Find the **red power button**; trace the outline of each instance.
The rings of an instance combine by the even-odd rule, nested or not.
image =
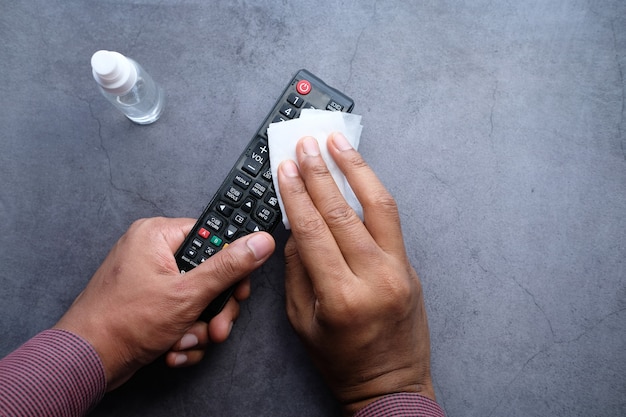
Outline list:
[[[311,89],[311,85],[309,81],[305,80],[300,80],[296,85],[296,89],[299,94],[306,95],[310,93]]]

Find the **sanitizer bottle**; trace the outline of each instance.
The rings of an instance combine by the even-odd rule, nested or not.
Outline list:
[[[93,75],[103,95],[117,108],[129,118],[132,122],[143,125],[155,122],[161,115],[164,103],[164,92],[144,70],[137,62],[117,52],[101,50],[92,55],[91,62]]]

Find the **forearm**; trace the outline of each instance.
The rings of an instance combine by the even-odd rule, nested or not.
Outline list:
[[[0,416],[36,417],[70,417],[81,416],[99,402],[105,393],[106,385],[104,370],[100,359],[93,348],[85,341],[72,333],[61,330],[47,330],[40,333],[0,361]]]
[[[386,396],[370,404],[355,414],[354,417],[380,417],[384,416],[405,417],[445,417],[443,411],[435,401],[421,395],[414,393],[399,393]]]

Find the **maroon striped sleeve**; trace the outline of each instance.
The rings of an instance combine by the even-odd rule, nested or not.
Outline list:
[[[0,361],[0,417],[36,417],[58,416],[67,417],[82,416],[100,401],[104,395],[106,388],[105,374],[101,360],[91,345],[77,335],[63,330],[51,329],[40,333]]]
[[[389,417],[445,417],[444,412],[436,402],[428,398],[416,393],[398,393],[385,396],[378,400],[373,402],[356,413],[353,417],[378,417],[382,416]]]

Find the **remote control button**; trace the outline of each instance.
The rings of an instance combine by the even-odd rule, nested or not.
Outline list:
[[[259,172],[268,160],[269,153],[267,144],[263,140],[259,140],[252,149],[242,167],[243,170],[249,174],[255,177],[257,176]]]
[[[224,216],[229,217],[232,213],[234,209],[226,204],[222,202],[220,202],[216,207],[218,212],[222,213]]]
[[[201,240],[196,238],[192,241],[192,245],[195,249],[199,249],[203,246],[203,242]]]
[[[233,222],[240,226],[242,226],[245,222],[247,219],[245,215],[241,213],[237,212],[233,218]]]
[[[311,91],[311,85],[309,81],[305,80],[300,80],[296,85],[296,90],[299,94],[304,95],[308,95]]]
[[[280,109],[280,113],[289,118],[290,119],[294,118],[296,115],[297,110],[293,107],[288,104],[283,104],[281,108]]]
[[[241,209],[248,213],[251,212],[255,204],[255,200],[248,196],[241,207]]]
[[[212,236],[210,241],[214,246],[218,247],[222,244],[223,240],[220,238],[214,235],[215,236]]]
[[[234,186],[231,186],[225,193],[224,195],[226,198],[234,203],[238,203],[242,197],[243,195],[243,191],[238,188]]]
[[[210,236],[210,232],[204,228],[202,228],[198,231],[198,235],[203,238],[206,239]]]
[[[297,108],[299,108],[302,106],[303,102],[302,98],[294,93],[290,93],[287,99],[288,102]]]
[[[269,151],[268,146],[266,142],[262,140],[260,140],[256,145],[251,155],[252,158],[259,160],[259,162],[264,163],[266,163],[265,162],[269,156]]]
[[[234,225],[229,225],[225,231],[224,234],[225,238],[231,241],[238,231],[238,227],[237,229]]]
[[[269,182],[273,181],[272,180],[272,176],[271,167],[268,167],[264,173],[261,176]]]
[[[278,200],[276,196],[272,194],[268,194],[265,199],[265,202],[269,205],[274,209],[278,209],[279,208],[279,204]]]
[[[249,221],[246,226],[246,230],[250,232],[254,232],[263,231],[263,229],[259,225],[252,221]]]
[[[209,257],[214,255],[217,251],[216,249],[208,245],[204,252],[205,254],[209,256]]]
[[[262,198],[265,193],[267,189],[267,187],[262,184],[258,182],[256,182],[253,187],[250,191],[250,194],[259,198],[259,199]]]
[[[245,189],[247,189],[251,183],[251,179],[248,177],[242,174],[236,174],[233,181],[235,184]]]
[[[216,232],[220,230],[223,225],[223,221],[219,218],[218,217],[213,215],[209,215],[206,224],[208,227],[216,231]]]
[[[255,213],[256,217],[262,221],[266,223],[270,223],[273,217],[273,211],[268,208],[262,205],[261,205]]]
[[[272,121],[272,123],[276,123],[283,122],[288,120],[290,120],[285,118],[280,115],[277,115]]]
[[[197,252],[197,251],[191,248],[188,248],[185,253],[188,257],[192,259],[196,256]]]
[[[333,100],[331,100],[326,107],[327,110],[336,111],[341,111],[343,110],[343,106]]]

